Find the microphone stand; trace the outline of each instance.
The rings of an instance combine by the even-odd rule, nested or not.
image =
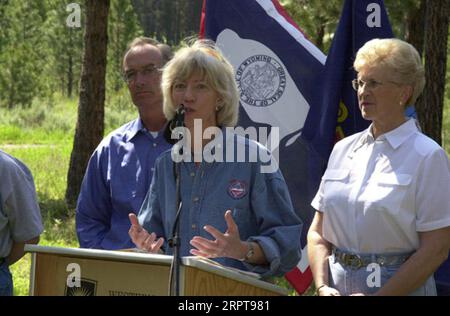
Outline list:
[[[180,235],[180,218],[182,205],[180,187],[181,179],[180,170],[180,163],[173,161],[173,169],[176,187],[176,207],[177,209],[172,231],[172,238],[168,240],[168,244],[173,250],[173,257],[170,270],[169,279],[169,296],[180,296],[180,269],[181,263],[180,248],[181,244]],[[169,125],[170,134],[175,127],[184,127],[184,107],[182,104],[178,109],[174,120]]]
[[[174,168],[176,176],[176,200],[177,210],[175,220],[173,227],[173,237],[169,241],[169,245],[173,250],[173,257],[170,271],[169,280],[169,296],[180,296],[180,268],[181,264],[180,247],[181,240],[179,235],[180,227],[179,223],[180,221],[180,215],[182,206],[182,202],[180,200],[180,173],[179,175],[180,164],[174,162]]]

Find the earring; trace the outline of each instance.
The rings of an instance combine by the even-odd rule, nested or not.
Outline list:
[[[222,107],[222,99],[217,99],[216,104],[216,106],[215,109],[217,113]]]

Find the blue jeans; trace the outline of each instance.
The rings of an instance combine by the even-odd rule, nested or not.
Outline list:
[[[335,288],[344,296],[356,293],[361,293],[369,295],[373,294],[379,290],[397,271],[402,264],[377,266],[380,270],[370,269],[366,266],[358,268],[347,266],[337,261],[333,253],[329,258],[329,286]],[[411,293],[407,294],[410,296],[436,296],[436,284],[432,275],[423,285]]]
[[[12,296],[13,294],[13,281],[11,273],[10,274],[8,263],[4,262],[0,264],[0,296]]]

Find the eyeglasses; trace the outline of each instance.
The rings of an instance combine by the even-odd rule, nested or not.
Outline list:
[[[392,81],[380,82],[373,80],[364,81],[360,79],[356,79],[352,80],[352,86],[355,91],[357,91],[365,86],[366,88],[370,90],[375,89],[380,86],[386,83],[392,83],[396,85],[400,85],[397,83]]]
[[[123,77],[126,83],[130,83],[135,81],[139,72],[142,76],[147,78],[161,72],[161,69],[158,68],[154,65],[149,65],[142,68],[144,69],[138,70],[132,69],[128,71],[123,74]]]

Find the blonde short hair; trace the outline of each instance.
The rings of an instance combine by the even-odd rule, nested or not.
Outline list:
[[[361,47],[357,53],[354,63],[354,69],[358,72],[367,67],[382,67],[391,70],[392,76],[392,80],[397,83],[413,87],[413,92],[406,104],[414,104],[422,92],[425,84],[425,79],[424,68],[420,57],[416,49],[410,44],[404,41],[397,39],[391,38],[389,39],[374,39],[367,42]]]
[[[167,119],[170,120],[174,117],[177,105],[172,101],[172,92],[173,84],[178,80],[182,81],[186,80],[195,73],[199,73],[214,90],[219,94],[222,101],[217,113],[217,125],[223,127],[233,127],[237,124],[239,107],[239,92],[234,77],[234,71],[233,67],[224,57],[215,45],[213,41],[207,40],[197,40],[191,45],[180,49],[170,61],[166,65],[163,70],[161,84],[164,100],[163,107],[163,111]]]

